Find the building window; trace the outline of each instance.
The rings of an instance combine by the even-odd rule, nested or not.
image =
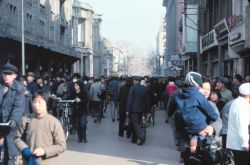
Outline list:
[[[9,9],[10,15],[15,15],[16,13],[16,6],[12,5],[11,3],[9,6]]]
[[[45,12],[45,6],[40,4],[40,13],[44,15],[45,15],[46,10]]]
[[[60,27],[60,44],[63,46],[65,46],[65,27],[61,26]]]
[[[52,43],[53,42],[55,41],[54,32],[54,26],[52,26],[50,28],[49,39]]]
[[[26,4],[28,8],[31,8],[32,6],[32,0],[26,0]]]
[[[28,13],[26,15],[26,22],[25,20],[26,28],[25,26],[26,31],[31,32],[32,30],[32,15]]]
[[[41,19],[39,23],[40,25],[40,32],[39,32],[41,37],[44,38],[44,30],[45,22],[42,20]]]

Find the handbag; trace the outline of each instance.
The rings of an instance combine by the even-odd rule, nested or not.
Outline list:
[[[209,163],[207,164],[214,164],[218,163],[222,160],[221,151],[222,149],[218,144],[214,136],[205,136],[207,137],[203,140],[202,141],[201,148],[200,148],[205,161]]]
[[[106,91],[101,89],[101,84],[99,90],[99,91],[97,95],[99,99],[104,100],[105,100],[106,96]]]

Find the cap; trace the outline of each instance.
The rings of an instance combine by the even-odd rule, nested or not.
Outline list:
[[[133,80],[141,81],[141,77],[137,76],[135,76],[134,75]]]
[[[200,74],[196,72],[190,71],[192,72],[187,73],[185,80],[185,83],[192,86],[201,86],[203,82],[201,74]]]
[[[9,73],[17,73],[18,71],[17,67],[9,63],[7,63],[7,64],[3,66],[2,72]]]
[[[222,77],[218,77],[218,81],[219,81],[224,84],[227,84],[228,82],[228,80],[226,78]]]
[[[35,77],[35,74],[33,72],[29,72],[28,71],[27,76],[30,76]]]
[[[250,83],[244,83],[240,85],[239,88],[239,93],[243,95],[250,95]]]

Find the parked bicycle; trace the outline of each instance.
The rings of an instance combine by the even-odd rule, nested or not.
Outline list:
[[[75,99],[73,100],[62,100],[62,99],[57,97],[53,99],[57,99],[59,108],[58,107],[59,111],[63,110],[61,111],[63,112],[59,112],[59,119],[62,125],[65,135],[65,138],[67,142],[70,133],[70,129],[73,128],[73,124],[72,126],[70,119],[71,120],[70,116],[71,114],[71,110],[70,105],[71,107],[70,103],[72,103],[76,101]]]
[[[3,163],[4,157],[4,149],[5,151],[4,144],[4,138],[2,137],[0,137],[0,165],[4,164]],[[1,131],[4,131],[4,129],[10,129],[7,127],[10,127],[10,123],[0,123]]]

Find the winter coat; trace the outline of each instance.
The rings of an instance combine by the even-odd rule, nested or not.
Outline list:
[[[12,84],[8,89],[8,91],[4,94],[3,95],[1,100],[1,95],[0,98],[1,101],[0,104],[1,109],[0,110],[2,113],[2,122],[9,122],[6,120],[9,120],[13,122],[12,127],[8,135],[7,135],[5,139],[6,139],[8,148],[9,156],[10,158],[15,156],[19,154],[19,153],[16,148],[14,142],[14,136],[16,132],[17,128],[17,127],[19,124],[22,116],[23,116],[25,108],[25,96],[24,94],[25,88],[22,83],[18,82],[19,81],[14,80]],[[7,88],[3,85],[2,84],[2,89],[5,88]]]
[[[199,92],[197,88],[193,87],[187,87],[182,89],[176,97],[174,97],[176,107],[176,111],[178,120],[183,121],[185,129],[186,129],[188,133],[192,134],[196,134],[203,130],[204,130],[207,125],[207,123],[214,122],[217,120],[218,116],[214,109],[206,98]]]
[[[27,85],[27,89],[32,93],[30,94],[34,94],[38,89],[38,85],[34,82],[29,83]]]
[[[19,151],[21,151],[25,148],[28,147],[33,153],[36,148],[43,148],[45,151],[45,156],[41,157],[38,158],[38,161],[39,165],[57,165],[59,164],[58,155],[66,150],[66,143],[63,129],[60,122],[56,118],[49,114],[46,114],[45,116],[38,118],[37,116],[36,118],[34,114],[29,117],[24,117],[22,118],[21,123],[18,129],[17,133],[15,137],[15,143]],[[27,165],[28,163],[25,159],[23,163],[22,164]]]
[[[77,115],[76,116],[87,114],[87,96],[83,93],[85,92],[81,91],[78,93],[74,92],[73,95],[72,99],[73,98],[74,99],[79,98],[80,100],[80,102],[74,102],[73,105],[73,115]]]
[[[128,93],[129,93],[130,86],[129,85],[125,85],[121,87],[119,91],[119,97],[118,95],[119,101],[119,112],[121,113],[125,113],[127,108]]]
[[[108,86],[111,90],[113,94],[111,99],[116,101],[118,97],[118,95],[119,81],[117,80],[113,80],[109,82]]]
[[[132,86],[129,91],[127,103],[127,112],[139,112],[143,113],[148,112],[149,103],[148,88],[139,84],[136,84]]]

